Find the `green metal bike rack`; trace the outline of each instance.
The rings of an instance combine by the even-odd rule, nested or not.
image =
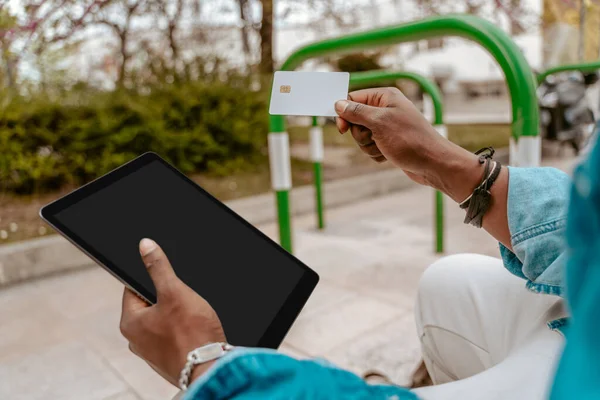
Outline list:
[[[567,64],[553,67],[537,75],[537,79],[538,85],[542,83],[548,76],[559,73],[564,72],[571,71],[592,72],[596,71],[600,69],[600,60],[595,60],[595,61],[576,64]]]
[[[512,135],[515,142],[519,140],[517,151],[513,151],[513,157],[522,166],[539,165],[540,155],[540,145],[538,133],[539,118],[536,95],[536,84],[533,73],[520,49],[500,28],[480,18],[468,15],[448,15],[429,18],[400,25],[382,28],[336,38],[328,39],[302,47],[289,56],[280,69],[285,70],[293,70],[309,59],[339,53],[370,49],[377,47],[442,36],[458,36],[473,40],[486,48],[497,61],[504,72],[510,92],[512,105]],[[280,244],[287,251],[292,252],[292,237],[289,196],[291,185],[291,170],[289,154],[289,140],[285,126],[285,117],[272,115],[270,119],[269,152],[272,186],[276,194],[278,213]]]
[[[323,180],[322,171],[322,164],[324,156],[323,130],[319,124],[317,117],[312,117],[312,125],[309,132],[310,156],[313,163],[313,181],[315,189],[315,206],[317,217],[317,227],[322,230],[325,226],[324,207],[323,191],[322,184]]]
[[[437,131],[445,138],[448,136],[446,127],[443,121],[443,97],[437,85],[427,78],[414,72],[398,71],[375,70],[373,71],[352,73],[350,79],[350,87],[363,87],[370,85],[388,81],[407,80],[415,82],[430,97],[433,104],[433,124]],[[440,191],[435,191],[435,253],[444,253],[444,204],[443,195]]]

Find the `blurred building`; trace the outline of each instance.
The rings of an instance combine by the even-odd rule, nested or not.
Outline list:
[[[483,96],[501,97],[506,94],[505,78],[502,71],[495,60],[480,46],[463,40],[449,39],[444,47],[421,52],[406,61],[405,66],[406,70],[417,71],[430,77],[436,81],[445,94],[463,93],[468,98]],[[536,32],[519,36],[514,39],[533,69],[541,68],[542,37]]]

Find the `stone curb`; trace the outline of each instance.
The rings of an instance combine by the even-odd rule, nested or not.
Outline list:
[[[0,246],[0,287],[57,273],[64,272],[95,265],[95,263],[64,238],[58,235],[29,240],[17,243]],[[414,184],[401,170],[392,169],[324,183],[324,193],[326,207],[331,208],[390,193],[401,190]],[[228,206],[254,225],[276,222],[275,196],[271,193],[225,202]],[[292,190],[291,195],[292,215],[300,215],[315,211],[313,186],[302,186]]]

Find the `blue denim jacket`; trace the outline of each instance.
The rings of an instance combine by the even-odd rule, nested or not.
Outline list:
[[[323,361],[296,360],[271,350],[257,349],[238,349],[219,360],[208,372],[194,383],[187,394],[184,400],[217,399],[286,399],[290,398],[331,399],[377,399],[404,400],[418,398],[407,389],[384,385],[369,385],[357,376]],[[563,270],[566,256],[563,232],[565,228],[570,180],[566,174],[554,168],[509,168],[508,219],[514,253],[501,245],[501,253],[506,267],[509,271],[525,280],[526,287],[538,293],[554,295],[563,295]],[[553,321],[550,326],[557,329],[564,321]]]
[[[509,168],[508,221],[513,251],[500,244],[500,251],[505,267],[513,274],[526,280],[526,286],[529,290],[543,294],[564,296],[565,278],[565,268],[567,257],[564,235],[566,226],[571,180],[567,174],[554,168]],[[566,318],[548,322],[550,329],[560,329],[566,324]]]
[[[535,292],[562,296],[564,285],[564,270],[566,259],[564,232],[566,225],[569,189],[571,180],[565,172],[552,168],[509,168],[508,219],[513,252],[500,244],[500,251],[506,268],[513,274],[526,280],[526,287]]]

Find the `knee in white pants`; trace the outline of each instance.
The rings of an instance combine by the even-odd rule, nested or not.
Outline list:
[[[486,309],[481,292],[487,293],[489,284],[495,285],[499,280],[499,276],[511,275],[503,269],[501,259],[475,254],[460,254],[441,258],[426,269],[420,281],[415,309],[416,328],[422,344],[425,361],[429,370],[435,360],[437,366],[444,369],[444,376],[437,374],[437,380],[432,373],[432,378],[438,383],[470,376],[482,370],[490,362],[484,333],[481,328],[485,322],[481,313]],[[463,348],[465,353],[459,356],[455,350]]]
[[[417,294],[417,310],[421,308],[426,303],[438,303],[448,306],[448,302],[452,302],[466,285],[467,277],[473,274],[477,268],[481,263],[479,255],[471,254],[457,254],[441,258],[436,261],[427,268],[420,279]]]

